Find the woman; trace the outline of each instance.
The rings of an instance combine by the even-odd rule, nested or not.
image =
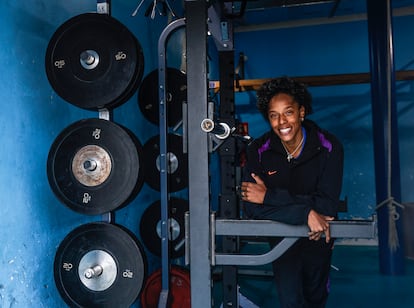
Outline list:
[[[320,128],[313,122],[305,118],[312,110],[312,98],[305,85],[289,78],[283,77],[265,82],[257,92],[257,107],[269,124],[271,129],[248,146],[244,181],[241,186],[241,192],[246,217],[254,219],[271,219],[290,224],[307,224],[309,228],[309,238],[301,238],[279,258],[273,262],[273,269],[281,307],[324,307],[328,296],[328,287],[333,241],[330,237],[328,221],[336,218],[342,184],[343,164],[343,148],[340,142],[330,133]]]

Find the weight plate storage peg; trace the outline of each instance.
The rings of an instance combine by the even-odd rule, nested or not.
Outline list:
[[[54,141],[49,152],[47,164],[47,174],[50,185],[57,198],[71,209],[82,214],[91,215],[97,215],[112,211],[129,203],[141,189],[144,181],[142,166],[143,149],[138,139],[127,129],[108,120],[93,118],[78,121],[65,128]]]
[[[80,108],[90,110],[98,110],[104,108],[110,109],[119,106],[128,100],[136,91],[142,78],[144,69],[144,61],[142,47],[134,35],[120,22],[107,14],[85,13],[74,17],[62,24],[53,35],[47,47],[45,60],[46,74],[51,85],[57,94],[66,101]]]
[[[171,301],[169,307],[172,308],[191,308],[191,294],[190,275],[188,270],[173,264],[170,271],[170,287]],[[141,303],[143,308],[158,308],[158,301],[162,285],[162,271],[159,269],[150,275],[147,279],[141,294]]]
[[[186,75],[178,69],[172,68],[166,68],[166,95],[165,99],[167,106],[167,123],[170,127],[178,125],[182,119],[182,115],[183,103],[187,101],[187,82]],[[158,77],[159,79],[158,69],[148,74],[143,80],[140,86],[138,94],[138,104],[141,111],[146,119],[154,124],[159,124],[159,84]]]
[[[169,133],[167,136],[167,163],[168,185],[169,192],[175,192],[183,189],[188,186],[188,155],[183,152],[183,139],[180,135]],[[145,166],[146,171],[144,177],[146,183],[152,188],[160,192],[160,138],[158,134],[148,140],[143,147]]]
[[[169,216],[168,220],[169,228],[168,226],[169,234],[169,246],[171,258],[176,258],[184,256],[185,250],[185,214],[189,209],[188,201],[177,198],[171,198],[168,203],[168,208]],[[161,201],[157,201],[153,203],[146,209],[141,217],[140,224],[140,235],[146,248],[152,253],[157,256],[161,256]]]
[[[128,230],[120,226],[103,222],[95,222],[79,226],[66,236],[57,249],[54,262],[54,277],[57,288],[63,300],[71,307],[87,307],[128,308],[139,296],[146,277],[147,263],[142,247],[134,235]]]

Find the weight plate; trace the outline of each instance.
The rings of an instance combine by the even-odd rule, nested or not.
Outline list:
[[[166,95],[165,99],[167,104],[167,112],[168,118],[167,122],[168,126],[176,126],[182,119],[182,105],[187,99],[187,82],[186,75],[178,69],[170,68],[166,68]],[[159,125],[159,90],[158,69],[148,74],[143,80],[140,86],[138,94],[138,101],[139,107],[145,118],[152,123]]]
[[[170,308],[191,308],[191,294],[190,275],[187,269],[172,264],[170,272],[170,283],[169,290],[171,297]],[[160,295],[162,284],[162,271],[159,269],[150,275],[147,279],[141,294],[141,303],[143,308],[154,308],[158,307],[158,300]]]
[[[177,198],[171,198],[168,203],[169,207],[168,209],[169,215],[168,221],[169,225],[168,229],[170,230],[169,237],[169,242],[170,256],[173,258],[177,258],[183,256],[185,252],[185,247],[184,243],[185,237],[185,228],[184,224],[185,214],[189,209],[188,201]],[[140,234],[146,248],[152,253],[157,256],[161,256],[161,201],[157,201],[153,203],[146,209],[141,217],[140,226]]]
[[[87,110],[97,110],[103,108],[111,109],[124,103],[134,94],[142,78],[144,69],[144,63],[142,47],[133,34],[120,22],[107,14],[85,13],[74,17],[62,24],[53,35],[48,45],[45,60],[46,74],[51,85],[58,95],[69,103]]]
[[[49,152],[47,164],[48,180],[53,191],[60,201],[76,212],[88,215],[97,215],[112,211],[129,203],[138,193],[142,187],[144,180],[142,169],[143,148],[138,139],[127,129],[107,120],[91,118],[78,121],[65,128],[54,141]]]
[[[130,231],[123,227],[103,222],[95,222],[86,224],[76,228],[67,235],[58,247],[54,261],[54,277],[57,288],[64,301],[71,307],[129,307],[139,296],[145,280],[147,268],[146,258],[140,244]]]
[[[167,134],[167,152],[168,164],[167,168],[168,180],[168,188],[170,192],[175,192],[185,188],[188,186],[188,155],[183,152],[183,143],[182,136],[175,134]],[[145,143],[143,147],[145,166],[146,171],[144,177],[145,182],[152,188],[160,192],[160,137],[158,135],[151,138]]]

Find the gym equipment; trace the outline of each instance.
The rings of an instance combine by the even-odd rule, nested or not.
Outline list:
[[[183,256],[185,252],[184,226],[185,214],[188,210],[188,202],[185,200],[177,198],[171,198],[168,203],[169,203],[168,212],[169,210],[168,227],[169,233],[168,237],[170,242],[169,246],[171,258],[177,258]],[[140,224],[140,231],[141,237],[146,248],[152,253],[157,256],[161,256],[161,205],[160,201],[156,201],[149,206],[144,212],[141,217]]]
[[[186,75],[178,69],[172,68],[166,68],[166,102],[168,105],[168,111],[167,120],[168,126],[172,127],[178,125],[182,120],[182,115],[183,103],[185,103],[187,99],[187,84]],[[158,125],[159,123],[159,92],[158,81],[159,75],[157,69],[148,74],[143,80],[139,89],[138,96],[138,104],[141,111],[145,118],[152,123]]]
[[[188,167],[187,163],[188,161],[187,154],[183,152],[183,139],[180,135],[169,133],[167,137],[168,149],[167,155],[168,163],[167,169],[168,177],[168,187],[170,192],[175,192],[186,188],[188,184]],[[155,190],[160,191],[160,136],[156,135],[148,140],[144,145],[143,148],[144,161],[146,162],[144,180],[149,186]]]
[[[214,214],[210,214],[210,218],[212,227],[216,236],[226,236],[230,235],[264,237],[270,236],[277,237],[285,237],[282,241],[274,247],[269,252],[259,255],[243,255],[236,253],[231,253],[215,252],[215,237],[211,238],[212,256],[212,265],[260,265],[267,264],[275,260],[280,256],[301,237],[308,237],[309,227],[306,225],[292,225],[269,220],[254,220],[216,219]],[[376,222],[374,218],[373,220],[347,220],[329,221],[331,238],[365,238],[370,239],[375,237],[376,227]]]
[[[171,299],[168,307],[173,308],[191,308],[190,281],[189,271],[184,268],[174,265],[172,265],[170,271],[170,293]],[[158,301],[161,290],[161,268],[150,275],[146,281],[144,288],[141,294],[141,303],[143,308],[154,308],[158,307]]]
[[[66,236],[57,249],[54,262],[54,277],[57,288],[64,301],[71,307],[115,307],[128,308],[138,298],[144,283],[147,269],[146,258],[140,245],[131,232],[117,225],[101,222],[95,222],[79,226]]]
[[[169,243],[168,239],[169,233],[167,227],[168,223],[168,197],[169,163],[169,156],[167,150],[167,123],[166,86],[165,82],[166,78],[165,74],[166,68],[166,43],[170,34],[177,29],[185,24],[185,19],[179,19],[168,24],[168,25],[161,34],[158,43],[159,67],[159,108],[159,123],[160,139],[159,146],[160,186],[161,218],[161,238],[162,242],[161,249],[161,258],[162,278],[161,289],[159,299],[159,307],[167,307],[169,295],[169,285],[170,281],[169,276],[169,270],[170,266],[169,261]],[[183,123],[183,133],[187,130],[186,124],[186,116],[182,116],[185,120]],[[188,168],[186,161],[185,167]],[[188,173],[186,177],[188,180]]]
[[[47,164],[48,180],[53,191],[60,200],[71,209],[77,212],[88,215],[97,215],[114,210],[127,204],[140,190],[143,184],[142,159],[142,147],[138,139],[127,129],[107,120],[91,118],[78,121],[70,125],[61,132],[53,143],[49,152]]]
[[[141,45],[131,32],[121,22],[106,14],[86,13],[74,17],[62,24],[53,35],[47,47],[45,62],[47,77],[52,87],[61,98],[78,107],[89,110],[110,109],[125,103],[135,92],[142,78],[144,67],[143,51]]]

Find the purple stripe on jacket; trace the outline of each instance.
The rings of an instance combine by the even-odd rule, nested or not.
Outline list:
[[[261,162],[261,154],[266,151],[270,149],[270,139],[268,139],[259,149],[258,147],[259,162]]]
[[[332,150],[332,143],[330,141],[326,139],[323,133],[319,132],[318,131],[318,136],[321,143],[323,147],[325,147],[330,153]]]

